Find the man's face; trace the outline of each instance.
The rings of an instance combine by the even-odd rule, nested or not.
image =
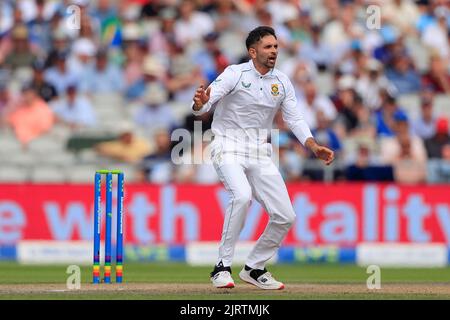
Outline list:
[[[257,62],[258,64],[270,69],[274,68],[278,52],[278,43],[275,37],[271,35],[265,36],[253,46],[249,48],[249,53],[251,58]]]

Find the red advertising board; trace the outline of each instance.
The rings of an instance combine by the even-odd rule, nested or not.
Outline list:
[[[285,241],[286,244],[306,245],[329,244],[352,246],[362,242],[450,243],[450,186],[405,186],[382,184],[344,184],[289,184],[288,188],[297,218]],[[228,202],[228,195],[221,185],[208,186],[190,185],[163,185],[125,184],[125,238],[127,243],[144,244],[158,243],[181,244],[191,241],[219,241],[225,209]],[[22,184],[18,185],[0,185],[0,244],[12,244],[22,240],[91,240],[93,235],[93,185],[44,185]],[[269,217],[255,200],[250,206],[246,222],[240,240],[255,240],[262,233]]]

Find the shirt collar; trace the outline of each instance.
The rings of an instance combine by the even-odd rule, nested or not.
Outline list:
[[[256,69],[254,65],[253,60],[249,60],[249,64],[254,71],[258,76],[265,77],[269,77],[274,75],[274,68],[270,69],[267,73],[263,75]]]

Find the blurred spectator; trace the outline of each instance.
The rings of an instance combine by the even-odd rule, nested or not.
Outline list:
[[[416,4],[414,0],[390,0],[383,5],[382,14],[385,21],[391,24],[397,28],[401,33],[408,34],[413,34],[414,32],[415,24],[419,17],[419,11]]]
[[[30,21],[27,24],[31,46],[35,48],[35,52],[41,57],[45,57],[49,51],[51,47],[51,25],[50,21],[51,17],[46,11],[45,0],[36,0],[36,16]]]
[[[360,38],[363,34],[364,30],[355,17],[355,4],[350,2],[344,2],[340,9],[338,19],[331,21],[325,25],[323,32],[323,41],[329,45],[331,49],[329,54],[333,57],[333,61],[340,61],[347,51],[351,48],[351,44],[354,39]]]
[[[46,67],[52,67],[56,64],[58,57],[59,54],[65,52],[69,52],[70,46],[67,35],[61,30],[57,29],[52,31],[51,36],[51,49],[48,53],[46,60]]]
[[[349,137],[356,138],[368,139],[373,143],[375,143],[376,134],[376,130],[370,109],[364,106],[362,99],[361,100],[358,96],[355,101],[355,106],[356,124],[354,128],[349,132]]]
[[[446,183],[446,184],[450,183],[450,143],[443,145],[442,148],[441,159],[431,159],[428,164],[428,177],[427,181],[430,183]]]
[[[142,178],[146,181],[153,183],[166,183],[171,182],[173,178],[172,174],[173,166],[172,168],[171,151],[171,142],[169,133],[164,129],[159,129],[154,134],[155,149],[141,161],[141,172]]]
[[[120,123],[120,135],[116,140],[99,143],[95,147],[95,149],[100,155],[120,161],[135,164],[139,163],[150,151],[152,149],[147,141],[133,133],[133,127],[129,122]]]
[[[218,75],[222,73],[229,64],[229,60],[224,54],[219,47],[218,42],[219,34],[214,32],[208,34],[203,38],[204,42],[204,49],[197,52],[195,56],[193,57],[193,61],[197,64],[202,71],[204,78],[210,83],[216,79]]]
[[[0,110],[4,110],[7,105],[9,104],[10,100],[10,94],[7,85],[4,83],[0,82]]]
[[[311,129],[315,129],[317,126],[317,113],[321,112],[327,121],[331,122],[335,120],[337,116],[337,112],[335,107],[330,99],[326,95],[318,94],[316,86],[310,78],[303,86],[303,91],[304,99],[298,99],[298,106],[300,110],[302,110],[304,118],[308,124]]]
[[[123,75],[122,71],[116,66],[111,63],[109,63],[107,51],[99,51],[97,54],[95,64],[88,69],[81,80],[80,85],[80,91],[84,93],[97,94],[117,93],[116,94],[121,93],[124,88]]]
[[[395,121],[406,121],[406,115],[398,106],[395,98],[385,93],[383,99],[381,107],[375,114],[375,120],[377,132],[377,136],[391,136],[395,135]]]
[[[410,131],[409,122],[407,116],[403,112],[397,111],[394,116],[394,121],[393,130],[396,136],[384,137],[380,138],[380,159],[383,164],[393,164],[395,160],[406,158],[411,158],[421,163],[425,163],[427,159],[426,150],[422,139],[417,136],[411,134]]]
[[[387,77],[392,83],[396,88],[399,94],[416,93],[420,91],[420,78],[418,73],[414,69],[412,64],[410,58],[404,55],[395,55],[393,59],[392,65],[388,65],[386,72]]]
[[[436,8],[434,13],[436,20],[432,23],[428,24],[424,29],[421,40],[422,40],[423,44],[431,48],[435,49],[448,65],[450,57],[450,51],[448,37],[449,28],[447,22],[449,14],[444,8]]]
[[[14,27],[11,34],[12,40],[12,49],[6,57],[5,62],[5,66],[13,70],[24,67],[30,67],[32,63],[36,58],[36,57],[32,52],[30,47],[28,38],[29,36],[28,31],[25,25],[21,24]]]
[[[434,135],[436,123],[436,119],[433,113],[433,100],[429,98],[423,98],[421,102],[421,113],[418,118],[412,123],[412,127],[414,134],[415,134],[423,139],[427,139]]]
[[[0,37],[7,33],[13,26],[14,22],[14,16],[13,11],[14,13],[13,7],[11,2],[7,1],[1,1],[0,4]]]
[[[164,67],[158,59],[154,56],[146,56],[143,62],[142,67],[143,76],[135,82],[132,86],[127,89],[127,97],[130,99],[134,99],[142,97],[146,92],[147,88],[154,85],[160,88],[165,88],[166,84],[166,71]]]
[[[144,75],[143,70],[149,67],[144,64],[144,53],[142,47],[138,43],[133,41],[133,42],[126,44],[124,49],[125,53],[124,79],[125,85],[125,97],[130,100],[136,99],[143,94],[143,89]],[[164,70],[160,64],[155,65],[159,68],[154,68],[155,63],[151,63],[152,69],[160,69],[152,72],[152,73],[156,73]]]
[[[201,40],[202,37],[211,32],[214,31],[214,24],[210,16],[205,13],[198,11],[196,8],[195,2],[192,0],[182,0],[179,6],[179,13],[180,17],[175,23],[175,31],[176,39],[177,43],[184,46],[188,46],[193,41]]]
[[[427,153],[429,158],[442,158],[442,150],[443,146],[450,143],[450,138],[448,120],[446,117],[442,117],[437,119],[436,123],[435,134],[431,137],[425,140],[425,145]]]
[[[49,102],[58,97],[58,94],[55,87],[50,83],[46,81],[44,76],[45,66],[44,62],[40,60],[36,60],[33,64],[33,74],[32,85],[37,92],[40,97],[47,102]]]
[[[355,129],[358,123],[357,112],[358,102],[358,98],[357,94],[354,89],[355,85],[355,80],[353,76],[349,75],[346,75],[341,77],[338,81],[337,86],[337,92],[335,96],[333,101],[339,112],[337,123],[338,129],[340,136],[344,136],[354,129]]]
[[[450,73],[448,68],[448,64],[446,67],[445,60],[437,54],[433,54],[430,58],[430,62],[428,71],[422,76],[422,81],[423,87],[428,88],[437,93],[445,93],[450,94]]]
[[[314,25],[311,29],[311,40],[306,42],[302,43],[299,50],[299,54],[302,59],[313,61],[316,65],[318,69],[322,71],[328,69],[334,62],[330,53],[331,49],[325,41],[322,41],[321,36],[322,28],[318,25]]]
[[[190,101],[198,85],[206,82],[199,67],[193,65],[184,48],[175,43],[171,43],[170,50],[170,63],[168,73],[167,87],[174,101],[179,102],[183,102]]]
[[[179,125],[169,105],[167,104],[168,100],[168,95],[167,90],[161,83],[155,82],[147,85],[146,92],[144,95],[144,105],[138,109],[134,117],[135,123],[145,128],[151,129],[158,128],[164,128],[169,131],[170,131]]]
[[[117,9],[115,5],[114,7],[111,0],[98,0],[96,6],[91,10],[90,14],[94,19],[98,20],[98,23],[104,28],[108,20],[112,19],[117,18]]]
[[[58,121],[68,126],[72,129],[76,129],[86,127],[93,127],[96,123],[96,117],[92,106],[89,100],[78,92],[77,86],[74,84],[70,84],[67,88],[66,94],[53,104],[52,108],[56,115]]]
[[[87,76],[87,75],[94,65],[94,58],[97,52],[96,46],[92,40],[88,38],[79,38],[73,42],[72,47],[72,55],[69,56],[67,62],[67,68],[79,78],[82,79]]]
[[[67,54],[61,51],[56,58],[56,62],[55,66],[51,67],[52,68],[47,69],[44,75],[45,80],[55,87],[58,95],[62,95],[66,93],[67,87],[71,84],[78,82],[78,78],[76,74],[67,68],[66,63]]]
[[[7,116],[7,123],[11,126],[15,133],[18,140],[26,147],[29,142],[37,138],[51,129],[54,123],[54,114],[44,100],[41,99],[31,85],[26,85],[22,90],[22,97]]]
[[[421,35],[425,29],[431,24],[433,24],[435,19],[434,20],[433,14],[432,7],[429,0],[420,0],[416,1],[419,12],[419,16],[417,20],[415,25],[417,30]]]
[[[393,181],[394,179],[392,167],[390,165],[384,166],[380,165],[378,159],[374,154],[374,150],[371,143],[363,142],[361,141],[357,143],[355,158],[350,161],[350,165],[346,169],[346,179],[349,181]]]
[[[402,183],[413,184],[422,183],[426,181],[426,159],[421,156],[413,150],[412,141],[411,136],[404,134],[397,136],[397,139],[399,148],[397,156],[392,160],[395,181],[398,183]]]
[[[296,152],[292,149],[291,145],[291,141],[289,136],[285,131],[281,131],[279,137],[279,141],[272,142],[274,149],[278,150],[278,162],[279,170],[281,174],[286,181],[293,181],[300,180],[302,176],[303,170],[304,161],[300,154]]]
[[[378,109],[381,105],[381,99],[380,92],[383,90],[387,92],[393,97],[396,93],[396,89],[389,81],[384,75],[382,66],[380,62],[375,59],[369,59],[366,64],[362,75],[357,81],[356,86],[356,90],[358,94],[362,97],[365,107],[366,106],[373,110]]]
[[[169,63],[168,59],[171,43],[175,41],[175,28],[176,16],[177,14],[174,8],[168,7],[160,11],[158,15],[160,22],[160,27],[154,34],[149,37],[148,44],[149,53],[158,57],[160,61],[164,61],[167,66]]]
[[[325,115],[323,111],[317,111],[316,115],[317,119],[317,127],[311,131],[317,142],[331,149],[335,152],[335,158],[339,158],[339,154],[341,149],[341,143],[338,137],[334,131],[330,127],[330,121]]]

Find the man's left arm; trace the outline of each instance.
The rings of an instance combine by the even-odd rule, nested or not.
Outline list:
[[[307,148],[313,152],[316,157],[324,161],[326,165],[331,164],[334,159],[334,152],[330,149],[324,146],[319,145],[314,139],[309,127],[297,105],[297,100],[295,95],[295,91],[290,81],[285,82],[285,96],[281,106],[283,119],[300,142]]]

